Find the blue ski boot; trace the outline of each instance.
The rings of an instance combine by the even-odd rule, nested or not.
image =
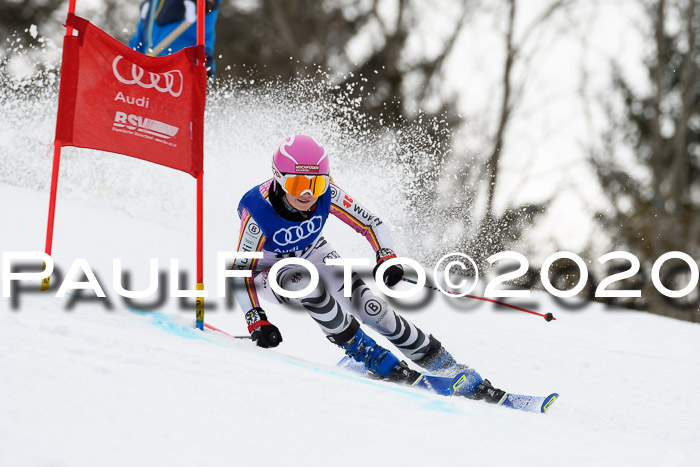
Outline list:
[[[404,382],[408,384],[412,384],[421,378],[421,373],[409,368],[405,361],[401,361],[388,350],[379,345],[370,337],[363,332],[358,321],[353,318],[349,327],[344,331],[338,334],[327,336],[329,340],[343,349],[348,357],[363,364],[369,374],[377,377],[395,382]]]
[[[444,377],[453,377],[462,372],[469,373],[475,373],[474,370],[465,365],[457,363],[451,355],[434,336],[429,335],[429,347],[425,355],[420,359],[414,362],[424,368],[434,375]]]
[[[455,395],[460,395],[469,398],[494,403],[500,403],[505,397],[508,394],[499,389],[494,388],[488,380],[484,380],[477,372],[466,365],[457,363],[451,355],[441,344],[437,339],[430,335],[429,338],[429,348],[424,357],[414,362],[431,373],[443,377],[450,377],[455,378],[463,373],[466,380],[457,388]]]

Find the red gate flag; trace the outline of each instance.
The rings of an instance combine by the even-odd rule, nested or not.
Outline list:
[[[61,145],[101,150],[130,156],[186,172],[194,176],[203,170],[203,126],[206,91],[206,71],[204,66],[195,66],[195,60],[204,60],[204,46],[190,47],[164,57],[150,57],[132,50],[82,18],[69,13],[66,25],[78,30],[78,36],[65,36],[64,44],[56,135],[56,139]]]

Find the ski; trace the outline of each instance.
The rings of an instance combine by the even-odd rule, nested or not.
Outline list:
[[[560,395],[557,393],[553,393],[545,397],[514,394],[507,393],[505,400],[500,405],[514,409],[534,413],[545,413]]]
[[[461,396],[466,397],[462,390],[469,381],[467,373],[460,373],[453,377],[442,377],[424,374],[410,386],[415,387],[445,396]],[[503,398],[496,404],[513,409],[533,413],[545,413],[557,399],[560,395],[557,393],[553,393],[545,397],[506,393]],[[364,376],[369,376],[363,364],[345,356],[336,366]]]

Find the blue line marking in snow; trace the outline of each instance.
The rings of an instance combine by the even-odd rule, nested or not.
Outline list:
[[[132,307],[129,307],[128,310],[133,313],[144,316],[151,316],[153,324],[170,333],[183,338],[199,340],[204,340],[208,342],[212,342],[211,340],[203,336],[202,331],[182,325],[173,321],[169,316],[161,313],[148,311]]]
[[[196,329],[187,327],[176,323],[167,319],[165,319],[161,316],[153,315],[153,323],[168,332],[177,336],[191,339],[208,341],[210,340],[197,334],[202,332]]]
[[[314,371],[369,385],[386,390],[420,399],[422,400],[425,409],[454,414],[466,414],[464,410],[452,404],[448,400],[442,401],[435,398],[428,394],[423,394],[412,389],[390,384],[386,384],[339,370],[320,367],[306,363],[289,359],[282,360],[265,355],[261,353],[256,353],[261,357],[283,362]],[[176,323],[167,315],[160,313],[129,307],[128,310],[133,313],[144,316],[150,315],[154,324],[167,332],[183,338],[201,340],[220,345],[219,343],[204,336],[202,331]]]

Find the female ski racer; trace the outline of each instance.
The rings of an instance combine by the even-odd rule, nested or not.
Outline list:
[[[393,311],[383,299],[374,294],[357,274],[353,273],[351,297],[344,297],[343,267],[327,265],[326,260],[341,257],[322,235],[322,229],[329,215],[333,215],[365,237],[376,253],[377,268],[383,262],[396,257],[387,226],[330,180],[329,159],[324,149],[311,136],[295,135],[284,140],[274,154],[272,162],[273,178],[253,188],[244,195],[238,207],[241,223],[238,252],[263,252],[262,259],[237,259],[233,268],[252,271],[252,277],[237,280],[236,295],[243,310],[252,340],[260,347],[275,347],[283,340],[278,328],[269,321],[259,302],[259,295],[273,303],[300,303],[317,323],[330,341],[343,349],[348,357],[363,363],[368,373],[387,380],[412,384],[422,376],[366,334],[356,318],[385,337],[408,358],[433,374],[451,377],[465,371],[469,383],[461,385],[460,394],[468,397],[498,403],[505,398],[505,392],[494,387],[466,365],[458,364],[439,341]],[[301,299],[291,299],[277,294],[270,286],[269,270],[277,261],[289,257],[302,258],[312,263],[318,271],[320,280],[314,290]],[[302,291],[310,282],[310,273],[302,266],[293,264],[282,267],[277,274],[277,283],[287,291]],[[389,288],[402,280],[404,270],[401,265],[391,265],[382,279]]]

